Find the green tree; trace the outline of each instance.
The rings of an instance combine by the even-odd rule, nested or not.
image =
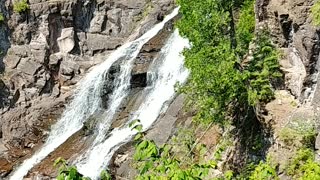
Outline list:
[[[192,47],[184,51],[185,61],[186,67],[192,71],[187,85],[183,87],[181,91],[187,94],[189,99],[189,104],[199,111],[194,119],[204,122],[213,122],[211,121],[223,122],[227,116],[232,117],[234,112],[240,109],[246,109],[251,106],[255,106],[259,102],[266,102],[273,98],[273,92],[271,84],[272,79],[280,77],[277,52],[269,39],[265,33],[254,33],[255,22],[254,13],[254,0],[241,1],[203,0],[205,1],[185,0],[178,0],[182,17],[177,25],[182,35],[190,40]],[[249,61],[248,66],[242,66],[242,61],[248,52],[249,45],[255,35],[256,37],[253,59]],[[235,19],[233,12],[236,10],[240,12],[239,19]]]

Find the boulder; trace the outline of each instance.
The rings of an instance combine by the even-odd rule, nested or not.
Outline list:
[[[92,33],[97,33],[102,32],[106,22],[105,22],[107,18],[105,14],[105,12],[98,12],[93,18],[90,23],[90,27],[89,32]]]
[[[291,92],[295,97],[300,97],[301,94],[303,90],[305,79],[307,75],[307,74],[302,58],[295,48],[288,48],[290,49],[285,49],[287,56],[286,58],[280,60],[280,64],[282,68],[286,75],[285,77],[286,79],[286,85]]]
[[[17,70],[28,75],[34,76],[37,71],[37,70],[41,68],[42,66],[41,64],[34,61],[30,58],[22,58],[18,66],[17,65]]]
[[[87,35],[86,41],[88,49],[94,54],[98,52],[102,52],[106,50],[113,50],[122,45],[123,39],[124,38],[110,37],[99,34],[90,34],[92,33],[88,34]]]
[[[70,28],[66,28],[62,29],[61,34],[61,36],[57,39],[60,52],[65,53],[69,53],[73,50],[75,46],[74,35],[74,31],[72,27]]]

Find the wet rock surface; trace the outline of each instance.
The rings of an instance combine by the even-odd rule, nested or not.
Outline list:
[[[135,39],[148,30],[156,23],[162,20],[164,15],[169,13],[173,8],[173,0],[150,1],[140,0],[123,0],[119,1],[101,0],[90,1],[86,0],[57,1],[43,0],[29,0],[30,9],[26,12],[16,14],[13,10],[13,1],[0,1],[0,8],[5,18],[5,22],[0,24],[0,51],[4,52],[0,56],[0,91],[0,134],[6,150],[1,153],[5,155],[4,159],[0,164],[0,178],[8,174],[2,172],[2,168],[7,172],[11,171],[13,165],[28,155],[33,153],[46,137],[50,126],[59,118],[71,96],[72,92],[75,86],[91,67],[105,60],[108,54],[129,40]],[[151,60],[156,54],[144,47],[144,56],[152,56],[147,60],[140,60],[139,65],[144,68],[132,72],[132,77],[139,77],[132,80],[133,89],[146,86],[146,78],[147,68]],[[112,82],[115,78],[120,66],[115,64],[110,70],[107,82],[104,91],[103,99],[107,102],[109,94],[112,90]],[[145,45],[158,52],[165,41]],[[160,39],[165,40],[165,32]],[[143,59],[141,54],[138,59]],[[11,166],[7,164],[2,162],[8,162]]]
[[[117,111],[110,129],[109,131],[115,128],[122,127],[128,120],[131,116],[133,112],[137,111],[139,107],[144,100],[145,97],[148,92],[148,87],[152,84],[146,84],[147,74],[150,70],[150,63],[156,64],[157,57],[160,56],[159,52],[173,31],[172,22],[168,22],[163,30],[160,31],[157,35],[144,45],[134,62],[138,62],[143,53],[145,56],[150,48],[155,50],[149,62],[144,64],[144,68],[137,73],[135,72],[135,68],[133,68],[131,80],[131,86],[128,95],[121,104]],[[56,169],[51,166],[56,158],[61,157],[69,161],[73,160],[88,148],[95,136],[95,132],[93,131],[99,122],[103,120],[103,117],[109,115],[103,110],[95,115],[92,115],[84,124],[84,128],[71,137],[56,150],[52,153],[44,160],[32,169],[29,174],[29,177],[35,177],[40,175],[46,177],[55,177],[56,173]],[[102,97],[104,109],[107,109],[109,104],[109,97],[114,89],[115,87],[115,81],[119,77],[120,67],[123,62],[121,60],[114,63],[106,74],[105,79]],[[173,113],[169,113],[166,117],[171,120],[175,118],[168,118]],[[181,97],[179,103],[182,103]],[[139,76],[138,80],[135,76]],[[168,130],[168,135],[171,133]],[[174,106],[178,108],[178,105]],[[163,119],[164,122],[167,119]]]

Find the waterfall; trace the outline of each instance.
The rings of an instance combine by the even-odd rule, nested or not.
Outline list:
[[[74,93],[72,102],[67,107],[60,119],[55,125],[53,125],[49,134],[48,138],[40,150],[35,153],[32,157],[24,161],[11,175],[10,180],[21,180],[29,171],[32,167],[40,162],[49,154],[62,144],[71,136],[82,128],[84,122],[92,115],[101,109],[101,95],[104,83],[105,76],[112,64],[119,60],[124,61],[124,65],[121,68],[121,74],[112,94],[110,100],[109,106],[107,111],[110,118],[105,120],[103,124],[99,128],[98,138],[102,137],[101,134],[105,133],[115,111],[120,104],[122,100],[126,95],[126,91],[128,87],[129,79],[130,78],[129,73],[134,59],[138,54],[144,44],[146,43],[160,31],[166,23],[178,14],[178,8],[176,8],[170,15],[166,16],[163,22],[156,25],[150,30],[136,40],[125,44],[112,53],[103,63],[95,67],[86,75],[82,81],[78,83],[77,88]],[[96,139],[95,142],[99,142],[103,139]]]
[[[188,41],[180,37],[178,31],[176,30],[169,39],[166,45],[162,50],[158,59],[154,60],[157,65],[151,66],[150,71],[157,76],[152,76],[154,82],[148,90],[147,95],[144,101],[133,115],[129,119],[125,127],[112,130],[108,138],[99,142],[94,144],[85,154],[75,161],[75,163],[80,173],[93,179],[98,179],[101,171],[106,168],[115,151],[123,144],[129,141],[137,132],[128,127],[129,122],[135,119],[140,119],[144,131],[150,128],[161,112],[166,110],[169,102],[172,100],[175,95],[174,85],[178,82],[184,82],[187,78],[189,73],[184,67],[184,59],[181,53],[184,48],[188,46]],[[97,138],[101,140],[106,136],[102,134],[103,138]]]

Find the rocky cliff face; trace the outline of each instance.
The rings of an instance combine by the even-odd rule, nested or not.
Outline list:
[[[302,101],[306,100],[311,100],[316,86],[318,69],[317,65],[319,60],[320,45],[319,36],[319,29],[312,25],[312,18],[310,14],[310,9],[314,2],[313,0],[283,0],[279,1],[275,0],[257,0],[256,7],[257,24],[260,26],[267,25],[270,31],[274,41],[282,51],[283,56],[280,62],[282,69],[286,75],[286,87],[294,96]]]
[[[44,139],[51,124],[55,122],[62,112],[64,107],[71,95],[71,91],[84,74],[94,65],[106,59],[108,54],[127,41],[136,38],[149,29],[157,22],[162,20],[164,15],[170,12],[174,5],[172,0],[162,0],[158,1],[146,0],[29,0],[29,9],[25,12],[18,13],[13,11],[14,1],[0,1],[0,12],[5,16],[5,21],[0,24],[0,72],[0,132],[2,143],[6,148],[1,151],[3,162],[13,161],[33,151],[38,144]],[[132,83],[134,87],[144,86],[147,63],[154,51],[152,44],[145,49],[145,53],[140,56],[132,73],[134,77]]]
[[[319,26],[314,26],[312,22],[312,18],[310,10],[315,1],[311,0],[257,0],[255,9],[257,22],[257,27],[266,26],[270,31],[274,42],[280,49],[281,57],[280,62],[281,68],[285,75],[285,88],[276,92],[276,99],[265,106],[267,111],[265,121],[271,124],[272,132],[272,145],[268,150],[268,154],[275,158],[275,162],[279,164],[279,169],[280,179],[291,179],[282,172],[284,168],[289,161],[296,147],[283,143],[281,136],[285,129],[294,125],[302,128],[310,126],[315,126],[319,135],[319,103],[320,97],[318,83],[319,85],[320,41],[320,30]],[[314,148],[318,151],[316,155],[319,157],[320,148],[317,142]],[[317,141],[318,143],[320,139],[318,134]]]

